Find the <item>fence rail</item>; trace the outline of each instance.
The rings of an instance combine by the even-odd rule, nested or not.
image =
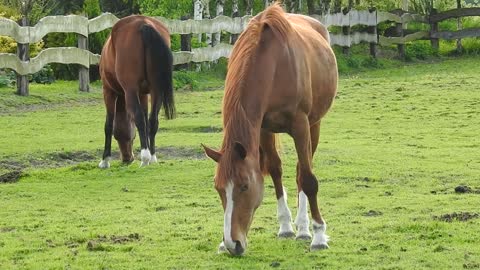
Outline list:
[[[433,48],[438,50],[438,39],[444,39],[448,40],[469,37],[480,37],[480,28],[455,31],[438,31],[438,23],[447,19],[468,16],[480,16],[480,8],[461,8],[426,16],[402,12],[398,14],[379,11],[351,10],[347,13],[328,14],[324,16],[314,15],[311,16],[320,21],[326,26],[336,26],[342,28],[342,33],[331,34],[331,44],[344,47],[344,52],[348,52],[348,48],[355,44],[363,42],[370,43],[372,56],[376,55],[376,46],[386,46],[397,45],[401,58],[405,53],[405,44],[417,40],[424,39],[431,40]],[[89,51],[84,43],[89,34],[99,32],[112,27],[119,19],[114,14],[106,13],[90,20],[83,16],[74,15],[64,16],[51,16],[43,18],[34,26],[21,26],[11,20],[4,18],[0,18],[0,36],[11,36],[19,45],[19,52],[24,51],[28,44],[40,41],[46,34],[55,32],[76,33],[79,39],[79,47],[48,48],[42,51],[35,57],[26,61],[22,61],[17,54],[0,54],[0,68],[9,68],[14,70],[21,76],[38,72],[44,66],[50,63],[78,64],[83,67],[81,80],[88,80],[85,70],[91,65],[95,65],[99,63],[100,56]],[[240,34],[246,27],[252,16],[237,17],[233,18],[221,15],[213,19],[195,20],[173,20],[160,17],[153,17],[166,24],[172,34],[188,35],[193,34],[228,32],[232,34]],[[220,43],[216,41],[213,47],[198,48],[188,51],[173,52],[175,65],[193,62],[208,62],[216,60],[222,57],[229,57],[233,46],[226,43]],[[404,35],[405,23],[418,22],[430,25],[430,31],[422,31],[411,34]],[[387,22],[394,23],[396,27],[396,36],[383,36],[378,33],[378,24]],[[352,32],[351,28],[357,25],[368,27],[368,32]],[[88,81],[80,81],[81,88],[88,87]]]

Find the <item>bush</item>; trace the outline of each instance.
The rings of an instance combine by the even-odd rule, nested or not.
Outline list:
[[[198,82],[191,76],[190,72],[181,70],[183,71],[175,71],[173,74],[173,83],[174,89],[181,89],[188,88],[193,89],[197,87],[198,86]]]
[[[9,70],[5,69],[1,69],[3,70],[0,70],[0,88],[7,87],[12,87],[14,84],[16,80],[16,76],[14,71]]]
[[[52,67],[49,65],[45,65],[40,71],[29,76],[29,81],[32,82],[44,84],[49,84],[54,82],[55,80],[54,73]]]
[[[415,60],[413,59],[425,60],[434,55],[434,52],[429,42],[425,41],[418,41],[420,42],[415,42],[406,46],[406,52],[405,50],[406,60],[408,61]]]

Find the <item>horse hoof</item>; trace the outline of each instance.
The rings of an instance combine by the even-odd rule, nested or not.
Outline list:
[[[311,240],[311,235],[309,234],[301,234],[296,236],[296,240]]]
[[[142,149],[141,152],[141,163],[140,167],[146,166],[149,165],[151,158],[152,157],[148,149]]]
[[[108,159],[104,159],[106,160],[102,160],[99,164],[98,167],[102,169],[106,169],[110,167],[110,165],[108,161]]]
[[[219,246],[218,248],[218,252],[219,254],[223,253],[227,253],[228,251],[225,246],[223,241]]]
[[[314,245],[311,245],[310,250],[313,251],[326,249],[330,249],[329,248],[328,244],[318,244]]]
[[[151,156],[150,163],[150,164],[155,163],[157,163],[157,159],[156,154],[154,154]]]
[[[293,238],[295,235],[296,234],[292,231],[288,231],[284,232],[279,232],[278,234],[278,238]]]

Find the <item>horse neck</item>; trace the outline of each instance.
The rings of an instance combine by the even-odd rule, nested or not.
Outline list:
[[[224,120],[224,140],[223,144],[222,149],[226,150],[237,142],[241,143],[247,150],[249,152],[254,151],[259,148],[260,139],[261,117],[257,112],[248,112],[240,103],[237,108],[229,113]]]

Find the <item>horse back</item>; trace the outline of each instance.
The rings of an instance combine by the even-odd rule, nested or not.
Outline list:
[[[111,35],[107,40],[102,50],[102,54],[99,65],[101,78],[105,88],[113,90],[119,94],[123,94],[126,87],[142,88],[147,85],[146,72],[138,72],[145,70],[145,51],[140,30],[143,25],[149,25],[157,31],[164,39],[168,46],[170,46],[170,35],[168,29],[160,22],[151,18],[139,15],[133,15],[120,19],[112,28]]]

